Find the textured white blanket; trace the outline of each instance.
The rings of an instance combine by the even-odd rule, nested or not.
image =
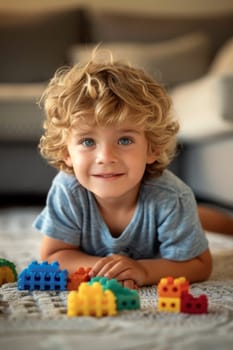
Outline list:
[[[66,315],[66,302],[67,292],[38,292],[18,291],[15,284],[5,284],[0,289],[0,299],[5,301],[5,307],[0,308],[0,349],[25,349],[29,346],[33,349],[88,349],[92,350],[105,349],[141,349],[145,350],[154,349],[158,350],[173,349],[181,350],[194,349],[215,349],[232,350],[233,344],[233,238],[222,235],[207,233],[214,258],[214,268],[211,278],[207,282],[192,284],[191,289],[192,294],[197,295],[204,293],[208,295],[209,303],[209,313],[202,315],[196,315],[161,313],[156,310],[157,298],[155,286],[143,288],[139,291],[141,300],[141,309],[136,311],[123,311],[116,316],[98,319],[90,317],[80,317],[69,319]],[[15,262],[19,272],[33,260],[39,257],[40,235],[31,228],[31,223],[38,211],[37,207],[32,209],[0,211],[0,256]]]

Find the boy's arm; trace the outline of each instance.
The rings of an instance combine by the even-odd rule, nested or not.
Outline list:
[[[209,276],[212,270],[212,259],[208,249],[199,256],[189,260],[180,262],[164,259],[152,259],[134,260],[128,257],[115,254],[101,259],[93,267],[91,272],[93,276],[98,275],[103,275],[109,278],[116,278],[121,281],[129,279],[134,280],[139,287],[146,285],[150,285],[157,284],[162,277],[170,276],[177,277],[184,276],[191,282],[196,282],[206,280]]]
[[[96,263],[102,259],[102,257],[92,256],[87,254],[83,252],[76,246],[68,244],[60,240],[55,239],[45,236],[44,236],[42,240],[41,250],[40,254],[43,261],[47,261],[50,263],[53,261],[58,261],[61,269],[67,269],[70,274],[76,271],[78,267],[93,267]],[[134,280],[130,279],[123,280],[122,283],[124,287],[132,288],[133,289],[137,287]]]
[[[209,276],[212,270],[212,261],[209,249],[196,258],[186,261],[181,262],[162,259],[154,259],[134,260],[125,256],[117,255],[113,255],[103,258],[89,255],[79,250],[77,246],[71,245],[59,240],[44,236],[42,241],[41,252],[41,259],[49,262],[58,261],[61,269],[67,269],[71,273],[77,270],[77,268],[81,266],[86,267],[93,267],[93,275],[107,275],[108,278],[116,278],[121,281],[132,280],[139,286],[157,284],[161,278],[170,275],[176,277],[184,276],[191,282],[196,282],[206,280]]]
[[[182,276],[186,277],[189,282],[199,282],[208,279],[211,273],[212,269],[212,261],[211,254],[208,248],[206,251],[197,257],[186,261],[173,261],[164,259],[144,260],[139,260],[145,271],[146,280],[144,284],[151,284],[158,283],[161,278],[168,276],[178,277]]]
[[[78,247],[50,237],[44,236],[42,240],[42,244],[41,247],[40,256],[43,261],[47,261],[50,263],[53,261],[58,261],[61,269],[67,269],[70,274],[76,271],[78,267],[92,267],[97,261],[101,259],[101,257],[93,256],[87,254],[81,251]]]

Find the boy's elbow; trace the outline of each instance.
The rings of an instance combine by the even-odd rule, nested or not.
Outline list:
[[[41,261],[46,261],[50,262],[50,254],[48,254],[47,250],[43,249],[43,247],[41,247],[40,253],[40,257]]]
[[[42,241],[42,243],[40,249],[40,257],[41,261],[48,261],[46,262],[50,263],[54,260],[53,256],[55,252],[56,254],[56,250],[54,251],[53,239],[52,239],[48,237],[44,237]]]
[[[200,281],[204,281],[208,279],[211,275],[213,268],[213,263],[211,254],[208,248],[204,253],[202,253],[199,257],[200,260],[202,265],[200,277]]]

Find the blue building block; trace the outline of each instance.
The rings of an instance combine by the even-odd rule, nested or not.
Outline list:
[[[140,300],[138,292],[136,290],[132,290],[128,288],[123,287],[116,279],[109,279],[105,277],[101,277],[97,276],[98,277],[94,277],[90,280],[89,284],[93,284],[95,282],[99,282],[102,286],[104,291],[105,290],[111,290],[114,295],[115,295],[117,304],[117,310],[127,310],[140,309]]]
[[[18,281],[18,289],[21,290],[67,290],[67,286],[68,270],[59,270],[59,263],[55,261],[50,264],[46,261],[39,263],[37,261],[33,261],[19,274]]]

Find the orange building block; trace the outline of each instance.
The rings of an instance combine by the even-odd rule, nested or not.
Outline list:
[[[79,267],[77,271],[68,276],[67,290],[71,291],[74,290],[76,291],[82,282],[87,282],[90,280],[89,273],[91,270],[91,268],[89,267],[83,268],[85,267]]]
[[[189,290],[189,283],[186,279],[185,277],[174,278],[172,277],[165,277],[167,278],[162,278],[159,283],[157,288],[157,292],[159,297],[176,298],[180,298],[183,293],[187,293]]]

